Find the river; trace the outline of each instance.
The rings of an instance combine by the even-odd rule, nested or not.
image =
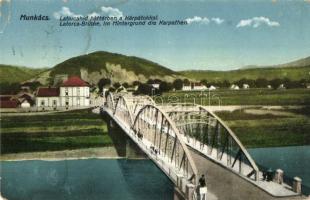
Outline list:
[[[281,169],[285,172],[283,173],[290,182],[296,175],[302,179],[303,189],[303,193],[310,195],[310,146],[293,146],[291,147],[282,147],[262,148],[248,149],[249,152],[254,159],[258,165],[266,169],[271,168],[272,170]]]
[[[123,199],[130,200],[144,200],[173,199],[173,183],[149,160],[106,159],[85,159],[83,160],[40,161],[39,160],[31,161],[7,161],[1,162],[1,192],[4,197],[10,200],[56,200],[69,200],[96,200],[100,199],[119,200]]]

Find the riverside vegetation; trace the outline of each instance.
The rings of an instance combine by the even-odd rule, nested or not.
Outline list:
[[[113,143],[108,134],[106,123],[96,114],[92,113],[90,109],[82,110],[56,113],[43,115],[17,116],[1,116],[1,154],[11,153],[45,151],[51,151],[97,147],[113,146]]]

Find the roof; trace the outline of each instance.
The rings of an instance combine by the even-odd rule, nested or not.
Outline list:
[[[59,88],[55,88],[51,87],[46,88],[40,87],[37,92],[37,97],[52,97],[59,96]]]
[[[11,99],[9,100],[1,100],[0,103],[0,107],[3,108],[17,108],[19,104],[19,102],[15,99]]]
[[[78,87],[89,86],[85,81],[80,78],[76,76],[72,76],[74,77],[71,77],[65,81],[63,83],[61,86],[66,87],[70,87],[74,86]]]
[[[1,95],[0,97],[0,101],[8,101],[12,99],[14,97],[11,95]]]

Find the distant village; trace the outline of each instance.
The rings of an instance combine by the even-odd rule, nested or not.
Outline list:
[[[48,87],[37,87],[36,91],[32,92],[28,83],[22,84],[19,92],[15,95],[1,95],[0,98],[1,99],[0,104],[2,109],[13,109],[19,108],[24,109],[30,111],[37,111],[60,110],[64,110],[74,108],[86,108],[91,106],[93,102],[91,100],[90,89],[90,85],[79,77],[73,76],[62,81],[62,82],[59,86],[55,87],[50,86]]]
[[[294,82],[280,79],[276,80],[268,81],[264,79],[257,79],[256,82],[246,79],[242,79],[232,84],[226,81],[219,83],[209,83],[205,80],[198,82],[185,79],[177,79],[171,83],[156,79],[150,79],[145,83],[141,83],[137,80],[131,84],[114,82],[107,78],[102,78],[97,85],[92,85],[77,76],[58,75],[54,78],[54,82],[53,86],[39,86],[32,89],[33,83],[27,82],[21,84],[19,90],[16,94],[0,94],[0,107],[2,112],[10,111],[14,109],[18,111],[50,111],[76,109],[86,108],[101,105],[102,103],[102,98],[106,95],[108,91],[117,92],[131,92],[135,94],[157,95],[163,92],[176,91],[183,91],[187,92],[196,91],[212,91],[224,88],[231,90],[246,90],[251,89],[254,84],[256,88],[275,89],[284,90],[288,88],[305,88],[310,89],[310,85],[309,81],[303,80]]]

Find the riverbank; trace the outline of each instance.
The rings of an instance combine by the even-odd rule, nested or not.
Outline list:
[[[104,120],[97,114],[92,113],[91,109],[86,109],[84,110],[79,110],[64,112],[52,113],[48,113],[45,115],[36,115],[26,116],[22,115],[6,116],[1,116],[1,154],[22,153],[33,152],[56,151],[70,150],[79,149],[99,147],[106,147],[113,146],[113,142],[108,133],[107,126]]]
[[[1,162],[2,161],[12,161],[33,160],[46,160],[50,161],[61,160],[65,160],[86,159],[94,158],[101,159],[120,159],[125,157],[118,156],[116,149],[113,147],[99,147],[97,148],[90,148],[74,150],[52,151],[37,152],[17,153],[2,154],[0,157]]]

